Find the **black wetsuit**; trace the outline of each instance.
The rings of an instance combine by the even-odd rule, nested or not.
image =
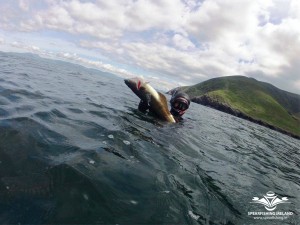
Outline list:
[[[145,102],[141,100],[138,106],[138,109],[142,112],[144,113],[147,112],[148,109],[150,113],[155,114],[155,112],[154,112],[150,109],[150,105]],[[172,113],[172,109],[170,112],[173,116],[176,122],[179,122],[183,120],[184,119],[180,116],[176,116]]]
[[[149,108],[150,110],[150,105],[142,100],[141,100],[138,106],[138,109],[142,112],[146,112]]]

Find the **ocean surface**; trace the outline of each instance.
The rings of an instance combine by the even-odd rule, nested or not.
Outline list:
[[[300,141],[258,125],[206,107],[192,103],[182,122],[177,124],[168,124],[137,110],[139,100],[120,78],[111,74],[69,63],[45,59],[30,54],[0,53],[0,224],[202,224],[206,225],[237,224],[300,224]],[[254,197],[262,198],[270,190],[280,198],[287,197],[289,203],[279,204],[274,212],[288,212],[293,214],[284,218],[256,218],[248,212],[268,212],[263,205],[251,203]]]

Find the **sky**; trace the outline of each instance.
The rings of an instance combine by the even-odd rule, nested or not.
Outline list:
[[[0,0],[0,51],[31,52],[45,57],[70,61],[90,67],[113,73],[125,78],[129,77],[142,76],[156,87],[166,90],[183,85],[192,85],[218,76],[243,75],[270,83],[284,90],[300,94],[300,0],[89,0]]]

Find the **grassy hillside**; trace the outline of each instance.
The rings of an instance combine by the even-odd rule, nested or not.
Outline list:
[[[300,136],[300,96],[298,95],[281,90],[270,84],[258,81],[252,78],[248,78],[243,76],[232,76],[228,77],[215,78],[192,86],[179,87],[191,96],[192,101],[201,103],[201,98],[205,97],[211,101],[227,106],[234,110],[238,111],[256,120],[259,120],[271,125],[297,135]]]

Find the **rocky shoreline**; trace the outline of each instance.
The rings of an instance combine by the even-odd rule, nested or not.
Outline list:
[[[297,135],[272,125],[261,120],[255,119],[245,114],[238,110],[234,109],[229,106],[214,99],[207,95],[201,95],[203,96],[191,98],[191,101],[199,104],[213,108],[221,111],[238,117],[255,123],[269,128],[289,136],[300,140],[300,136]]]

